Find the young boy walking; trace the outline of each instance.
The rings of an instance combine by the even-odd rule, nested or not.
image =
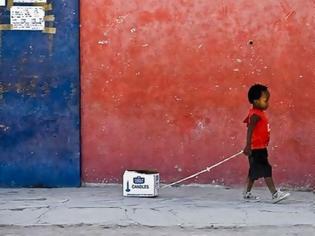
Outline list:
[[[287,198],[290,194],[276,189],[272,178],[272,168],[268,161],[268,154],[267,147],[269,143],[270,135],[269,123],[266,115],[264,111],[268,108],[270,95],[267,87],[259,84],[255,84],[248,90],[248,99],[252,106],[247,117],[244,121],[247,125],[247,136],[246,145],[243,152],[248,156],[249,162],[249,170],[246,189],[243,196],[247,200],[260,200],[257,196],[252,195],[251,190],[255,180],[263,177],[272,195],[272,201],[276,203]]]

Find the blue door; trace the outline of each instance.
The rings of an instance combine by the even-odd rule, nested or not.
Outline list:
[[[7,0],[6,6],[0,6],[0,187],[51,187],[80,186],[80,133],[79,98],[80,94],[79,65],[79,20],[78,1],[57,1],[47,0],[45,4],[29,3],[19,3]],[[13,30],[10,18],[10,11],[12,2],[18,13],[17,17],[28,17],[21,6],[38,6],[44,8],[44,30],[26,30],[24,23],[16,24],[22,30]],[[36,24],[37,15],[30,24]]]

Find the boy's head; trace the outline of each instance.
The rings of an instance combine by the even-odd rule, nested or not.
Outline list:
[[[263,110],[265,110],[267,109],[269,104],[268,103],[270,95],[270,94],[267,87],[263,85],[259,84],[252,85],[248,92],[248,99],[251,104],[253,104],[253,107]]]

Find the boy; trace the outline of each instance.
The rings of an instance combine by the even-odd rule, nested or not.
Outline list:
[[[244,149],[244,154],[248,156],[250,166],[247,181],[246,191],[244,193],[243,197],[247,200],[259,200],[259,198],[251,194],[251,190],[253,186],[255,180],[263,177],[272,195],[272,199],[274,203],[276,203],[287,198],[291,194],[276,190],[272,177],[272,168],[268,161],[268,156],[267,147],[269,142],[270,132],[268,121],[264,111],[268,108],[269,103],[270,94],[267,87],[259,84],[255,84],[249,89],[248,94],[248,100],[253,106],[250,110],[248,116],[244,121],[247,125],[247,140],[246,145]]]

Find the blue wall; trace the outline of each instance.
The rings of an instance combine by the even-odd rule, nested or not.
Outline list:
[[[0,187],[47,187],[80,186],[80,133],[79,102],[80,83],[79,78],[79,20],[78,1],[47,1],[53,3],[53,9],[45,14],[50,15],[55,15],[55,21],[45,25],[56,27],[57,31],[55,35],[32,31],[0,31]],[[0,7],[0,24],[6,24],[10,23],[8,8]]]

